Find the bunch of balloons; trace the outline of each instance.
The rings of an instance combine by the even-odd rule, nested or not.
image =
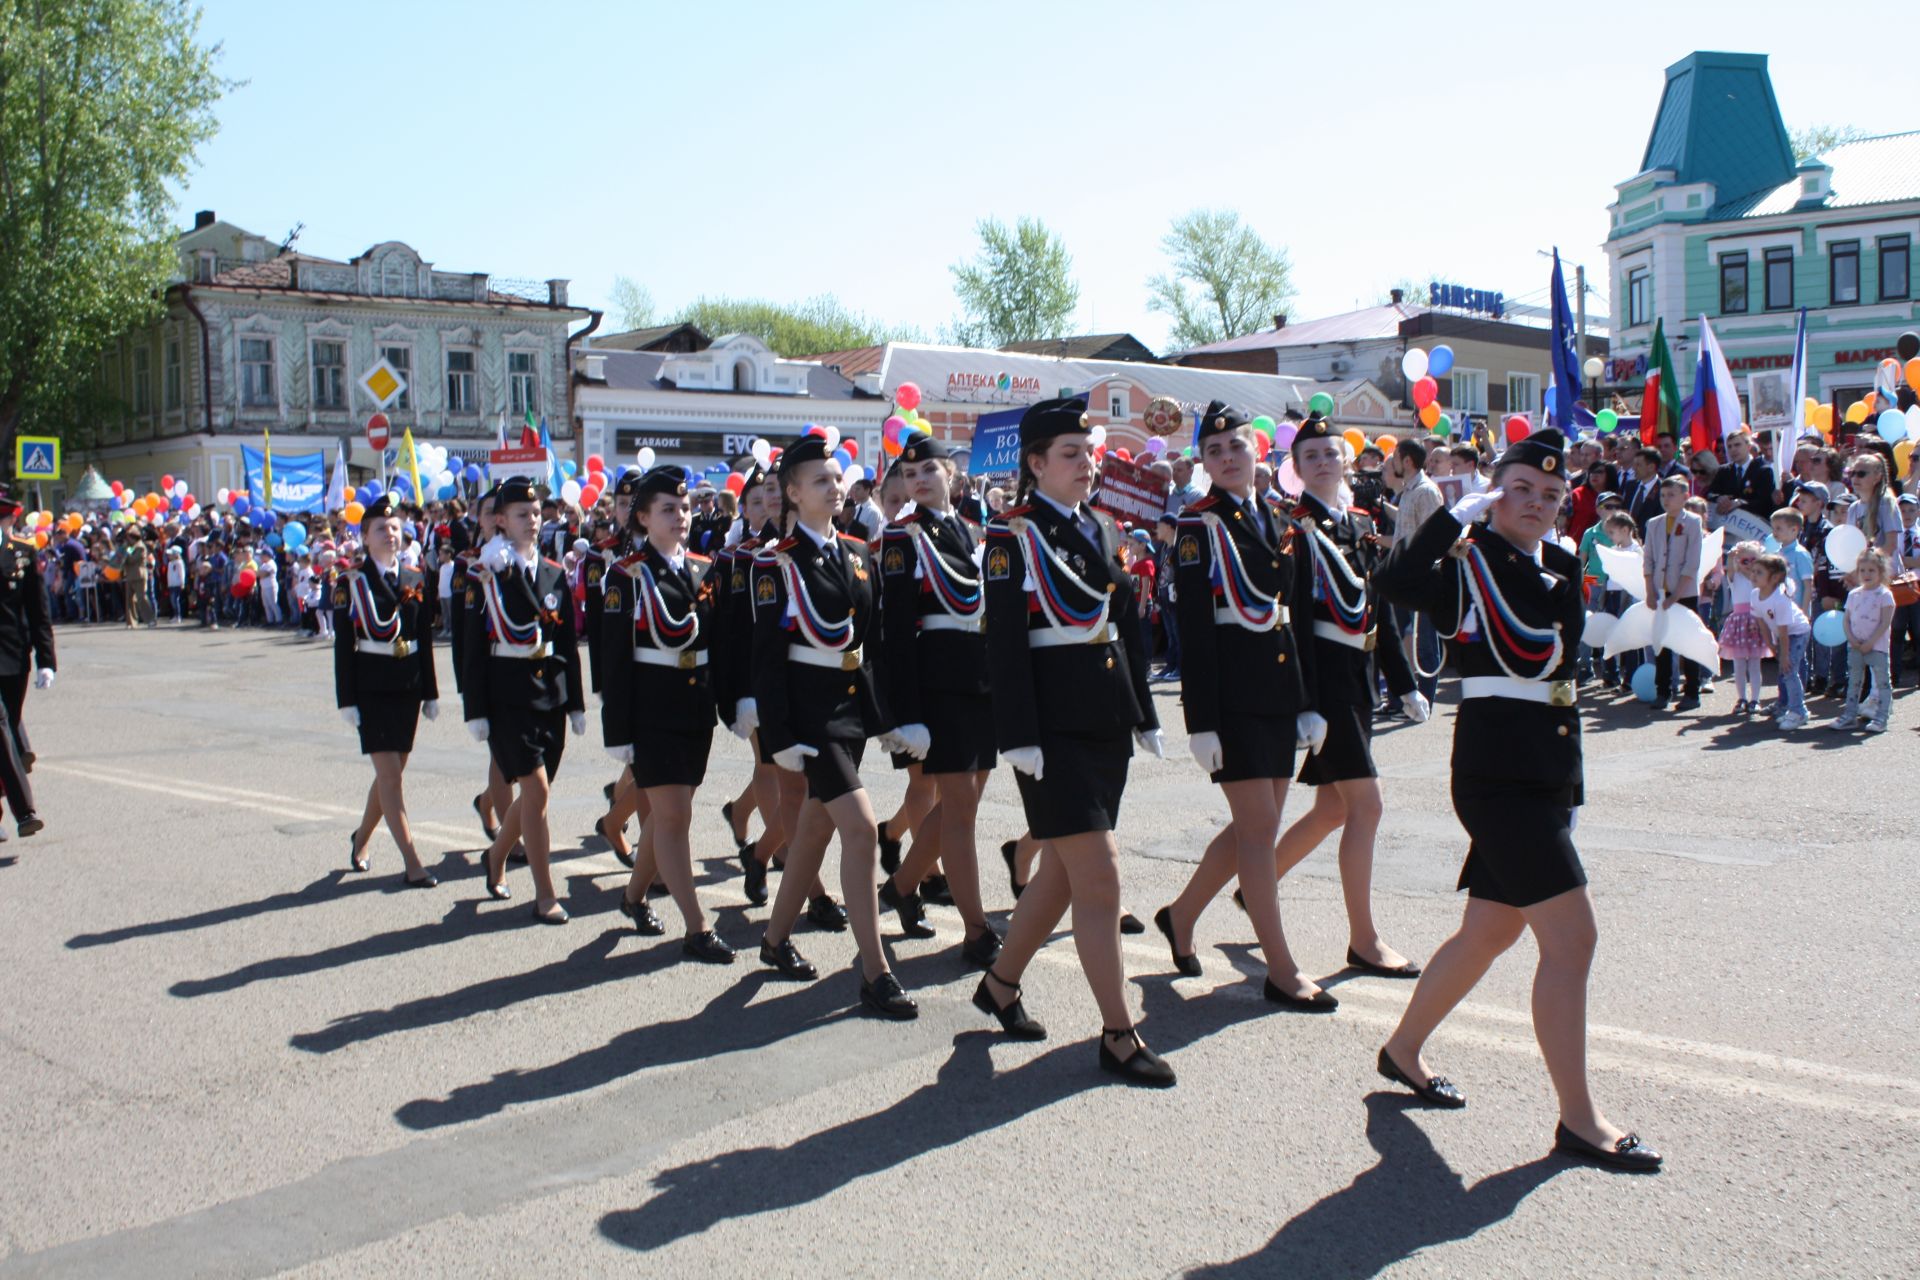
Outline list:
[[[894,400],[897,412],[886,419],[883,425],[882,449],[888,457],[898,456],[904,446],[902,435],[911,428],[917,428],[931,436],[931,426],[918,414],[922,399],[922,391],[914,382],[902,382],[896,390]]]
[[[1442,412],[1438,404],[1438,378],[1447,375],[1454,366],[1454,354],[1449,346],[1440,343],[1429,352],[1418,348],[1409,349],[1402,359],[1402,370],[1411,389],[1411,394],[1421,425],[1443,438],[1451,437],[1452,422],[1449,416]]]

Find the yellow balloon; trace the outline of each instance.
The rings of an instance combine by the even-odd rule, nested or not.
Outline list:
[[[1844,417],[1845,422],[1856,425],[1864,423],[1868,415],[1869,409],[1864,401],[1859,401],[1849,406],[1846,411]],[[1831,416],[1829,412],[1826,416],[1829,421]]]
[[[1904,473],[1908,467],[1908,462],[1915,448],[1915,442],[1910,439],[1901,441],[1893,446],[1893,452],[1896,463],[1900,471]]]
[[[1820,407],[1821,402],[1812,397],[1807,397],[1804,402],[1806,419],[1810,420],[1816,415]]]
[[[1833,423],[1833,409],[1831,404],[1822,404],[1818,407],[1814,419],[1814,426],[1824,434],[1830,433]]]

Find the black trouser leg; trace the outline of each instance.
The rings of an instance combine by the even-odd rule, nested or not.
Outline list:
[[[0,676],[0,706],[4,707],[16,756],[24,763],[31,760],[33,754],[28,736],[24,728],[23,709],[30,678],[26,672],[13,675]]]
[[[0,728],[0,769],[0,787],[4,792],[7,803],[16,822],[35,812],[34,799],[21,758],[16,747],[12,718],[8,715],[6,724]]]

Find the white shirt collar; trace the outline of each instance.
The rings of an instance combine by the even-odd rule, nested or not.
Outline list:
[[[1071,508],[1053,499],[1046,494],[1036,489],[1033,492],[1033,496],[1045,502],[1070,520],[1077,523],[1081,515],[1081,507],[1077,504]]]
[[[829,550],[832,545],[831,539],[832,535],[825,537],[817,533],[803,523],[796,522],[796,531],[804,534],[811,540],[823,551]]]

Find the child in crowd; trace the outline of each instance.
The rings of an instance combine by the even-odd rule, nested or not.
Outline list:
[[[1809,617],[1817,621],[1820,614],[1840,607],[1846,592],[1841,575],[1835,573],[1825,553],[1826,539],[1832,528],[1826,517],[1829,492],[1825,483],[1811,481],[1798,484],[1792,504],[1804,518],[1800,544],[1806,550],[1812,563],[1812,573],[1806,594],[1799,601]],[[1810,648],[1807,696],[1817,698],[1830,690],[1837,695],[1843,691],[1846,646],[1826,646],[1815,642]]]
[[[300,639],[317,638],[318,629],[313,599],[314,572],[310,552],[302,551],[297,556],[291,579],[291,596],[298,619]]]
[[[1897,556],[1890,561],[1890,569],[1895,576],[1920,572],[1920,531],[1915,517],[1920,516],[1920,496],[1905,492],[1898,497],[1897,505],[1902,524],[1897,543]],[[1899,685],[1903,655],[1910,646],[1915,648],[1915,661],[1920,664],[1920,603],[1898,605],[1890,641],[1890,685]]]
[[[1698,578],[1704,533],[1700,519],[1686,510],[1690,482],[1678,474],[1663,477],[1659,490],[1664,513],[1647,522],[1642,560],[1646,579],[1645,602],[1653,611],[1680,606],[1699,614]],[[1700,704],[1703,666],[1663,648],[1656,654],[1656,695],[1651,710],[1665,711],[1671,703],[1679,711],[1695,710]],[[1673,702],[1676,663],[1683,683],[1678,700]]]
[[[1887,560],[1875,546],[1863,551],[1853,573],[1859,584],[1848,593],[1844,607],[1848,657],[1846,700],[1841,714],[1829,727],[1840,732],[1860,727],[1860,702],[1865,681],[1870,674],[1873,681],[1873,704],[1864,728],[1871,733],[1886,732],[1891,711],[1891,692],[1888,682],[1889,639],[1895,606],[1893,594],[1887,586]]]
[[[177,623],[184,621],[183,612],[185,589],[187,580],[184,553],[180,547],[174,546],[167,549],[165,567],[165,582],[173,620]]]
[[[1757,713],[1760,709],[1763,659],[1776,653],[1769,645],[1766,629],[1754,612],[1753,605],[1757,590],[1756,566],[1765,549],[1757,542],[1743,542],[1735,546],[1729,557],[1731,572],[1727,574],[1729,613],[1721,629],[1719,641],[1720,655],[1732,662],[1737,698],[1731,712],[1737,716]]]
[[[1782,731],[1798,730],[1807,724],[1804,690],[1803,668],[1811,634],[1811,623],[1791,595],[1790,568],[1786,559],[1776,552],[1759,556],[1752,569],[1757,591],[1751,608],[1766,636],[1768,644],[1778,656],[1778,670],[1780,715],[1777,724]]]
[[[312,592],[310,599],[320,637],[325,641],[333,638],[333,617],[330,602],[333,583],[336,576],[335,552],[323,550],[318,558]]]
[[[279,597],[277,558],[271,549],[263,547],[256,563],[256,593],[265,625],[278,627],[282,620]]]

